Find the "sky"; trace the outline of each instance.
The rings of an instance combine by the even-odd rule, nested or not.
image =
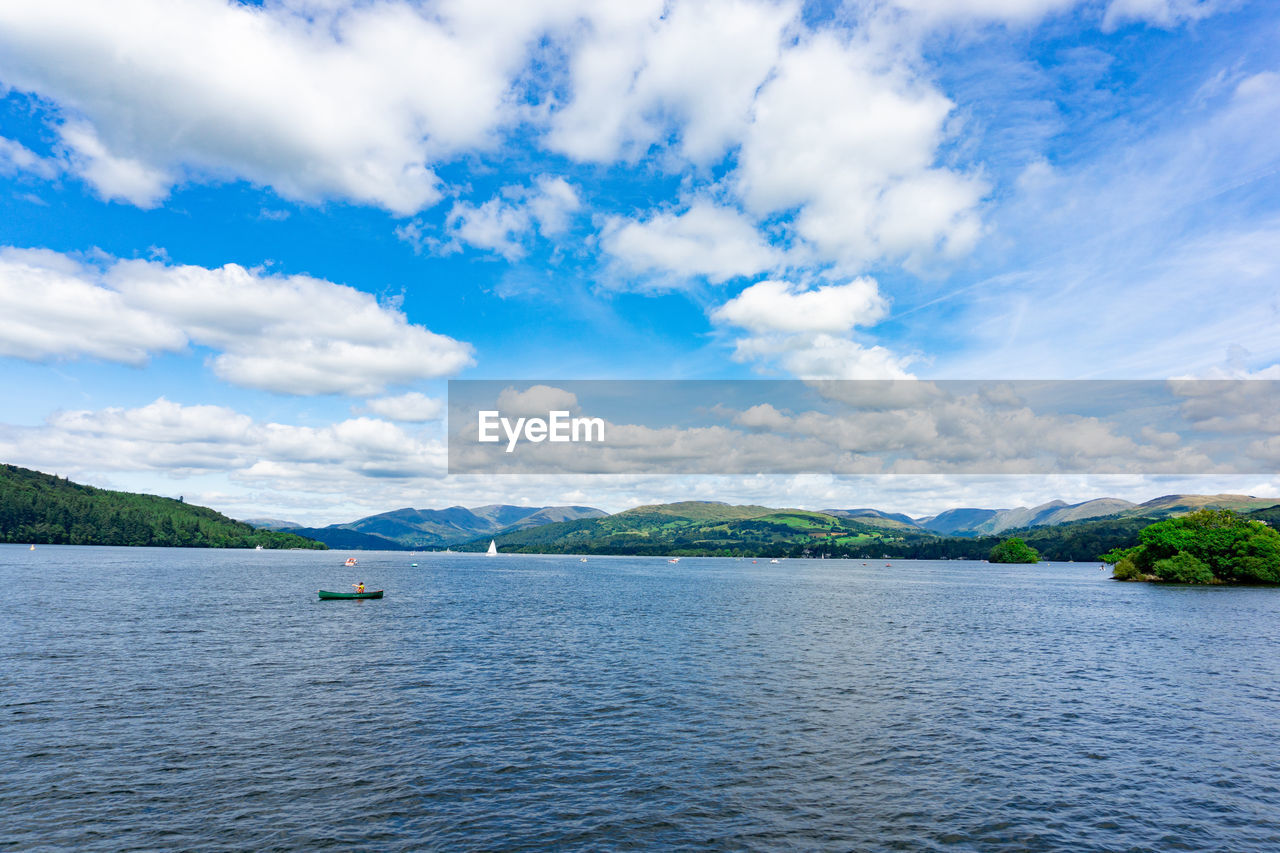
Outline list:
[[[1274,464],[1253,475],[871,476],[799,475],[447,475],[444,415],[447,380],[694,379],[1280,379],[1280,10],[1270,3],[1220,0],[870,0],[846,3],[533,0],[518,2],[122,0],[111,4],[52,0],[0,7],[0,459],[96,485],[177,496],[238,516],[328,524],[405,506],[580,503],[615,511],[653,501],[711,499],[813,508],[869,506],[921,515],[956,506],[1002,507],[1112,495],[1138,501],[1176,491],[1280,495]]]

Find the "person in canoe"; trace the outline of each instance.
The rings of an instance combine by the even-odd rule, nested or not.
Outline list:
[[[365,592],[365,587],[362,581],[361,583],[351,585],[355,588],[356,593],[361,594]]]

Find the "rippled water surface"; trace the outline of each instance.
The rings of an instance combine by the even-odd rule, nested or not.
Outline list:
[[[1094,564],[1006,567],[956,562],[682,560],[458,555],[361,554],[358,570],[342,568],[344,554],[0,546],[0,580],[5,591],[0,643],[0,849],[392,850],[1277,850],[1280,838],[1280,590],[1164,587],[1114,583]],[[388,592],[382,601],[320,602],[315,592],[361,581]]]

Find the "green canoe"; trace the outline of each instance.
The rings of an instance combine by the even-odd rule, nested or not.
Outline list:
[[[323,590],[319,590],[318,594],[321,600],[340,599],[379,599],[383,597],[383,590],[374,590],[361,593],[353,592],[335,592]]]

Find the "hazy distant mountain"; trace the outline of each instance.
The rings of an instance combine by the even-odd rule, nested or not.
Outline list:
[[[299,528],[302,526],[298,522],[271,518],[260,518],[256,519],[242,519],[241,521],[257,529],[280,530],[290,528]]]
[[[1244,512],[1271,507],[1280,503],[1279,498],[1261,498],[1245,495],[1224,494],[1212,495],[1194,495],[1176,494],[1159,497],[1134,506],[1123,514],[1142,517],[1163,517],[1181,515],[1205,508],[1220,509],[1229,509]]]
[[[1073,504],[1058,500],[1036,506],[997,510],[972,508],[949,510],[932,517],[917,519],[915,523],[926,529],[946,536],[977,536],[994,535],[1009,530],[1051,526],[1092,519],[1116,518],[1161,518],[1188,513],[1200,508],[1224,508],[1245,512],[1274,505],[1278,499],[1238,495],[1167,495],[1139,504],[1116,498],[1101,498]]]
[[[386,538],[349,530],[336,526],[321,528],[312,528],[300,527],[287,529],[279,532],[286,532],[324,543],[331,549],[348,550],[410,550],[409,548]]]
[[[979,528],[1006,510],[1001,510],[974,508],[958,508],[944,511],[935,516],[922,518],[916,521],[920,526],[935,533],[948,536],[965,535],[977,535]]]
[[[858,508],[856,509],[831,509],[821,510],[824,514],[839,518],[856,519],[864,523],[887,528],[902,527],[920,528],[919,524],[909,516],[901,513],[891,513],[869,508]]]
[[[1029,508],[1021,507],[1000,512],[987,523],[977,527],[974,532],[996,534],[1006,530],[1056,525],[1070,522],[1116,515],[1127,511],[1135,506],[1132,502],[1113,498],[1100,498],[1076,504],[1068,504],[1060,499]]]
[[[599,517],[608,515],[597,508],[577,506],[527,507],[506,505],[488,505],[472,508],[457,506],[439,510],[404,508],[322,528],[294,528],[307,531],[306,535],[337,548],[375,549],[439,548],[471,540],[479,536],[490,536],[556,522]]]

